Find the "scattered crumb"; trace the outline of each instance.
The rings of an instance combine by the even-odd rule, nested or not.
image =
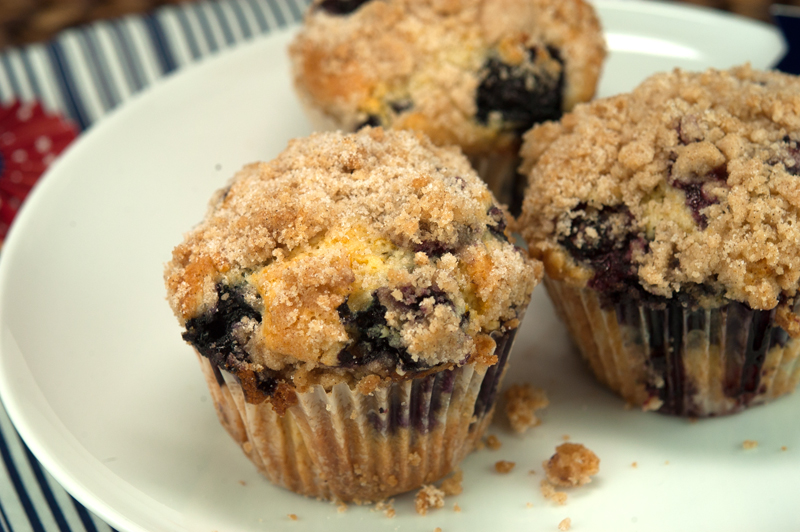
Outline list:
[[[535,475],[536,473],[536,471],[532,469],[528,471],[528,474],[531,475]]]
[[[495,463],[495,470],[499,473],[506,474],[511,472],[515,466],[515,462],[508,461],[504,460],[500,460]]]
[[[549,405],[549,401],[544,391],[533,387],[528,384],[514,384],[507,389],[504,395],[506,415],[513,430],[518,433],[525,433],[529,428],[540,425],[541,421],[535,414],[536,410],[543,409]]]
[[[426,515],[429,508],[442,508],[444,505],[444,501],[445,493],[441,490],[432,485],[424,485],[417,494],[415,498],[415,507],[418,514],[422,515]]]
[[[754,440],[745,440],[742,445],[742,447],[746,450],[754,449],[758,446],[758,442]]]
[[[533,504],[529,502],[526,503],[526,508],[533,508]]]
[[[497,450],[501,448],[502,444],[500,440],[494,435],[489,435],[486,439],[486,445],[492,450]]]
[[[288,514],[289,519],[293,520],[291,521],[296,521],[298,520],[298,516],[295,514]]]
[[[590,450],[581,444],[573,443],[565,443],[558,446],[554,455],[548,461],[542,462],[547,477],[553,484],[561,486],[578,486],[591,482],[591,476],[599,473],[599,458]]]
[[[434,530],[434,532],[442,532],[442,529],[440,527],[436,527]]]
[[[566,504],[567,498],[567,494],[561,491],[557,491],[553,485],[545,479],[543,479],[540,484],[542,493],[545,498],[554,502],[560,505]]]
[[[391,499],[387,501],[380,501],[375,505],[375,509],[383,512],[386,517],[391,518],[395,517],[396,513],[393,505],[394,499]]]
[[[421,461],[421,456],[416,452],[412,452],[409,456],[409,461],[410,465],[415,467],[420,465]]]
[[[666,460],[664,463],[664,465],[668,465],[670,464],[669,460]]]
[[[638,467],[638,463],[635,461],[633,462],[632,462],[631,466],[632,468],[636,468]]]
[[[782,446],[781,449],[781,451],[787,451],[787,446]]]
[[[337,503],[337,509],[338,513],[342,513],[346,512],[348,508],[347,504],[341,501],[340,501],[338,502]]]
[[[698,422],[698,418],[694,417],[689,417],[688,420],[689,423],[694,424]]]
[[[568,517],[564,519],[559,523],[558,528],[561,531],[566,531],[570,530],[571,526],[571,519]]]
[[[242,480],[239,480],[238,482],[241,486],[245,486],[247,485],[246,481]]]
[[[441,483],[441,489],[446,496],[451,496],[460,494],[463,490],[462,482],[463,480],[463,473],[459,468]]]
[[[565,442],[570,440],[570,436],[568,434],[564,434],[563,436],[562,434],[562,440],[565,441]]]
[[[460,513],[462,511],[460,505],[459,507],[458,503],[455,503],[453,507],[454,512]]]
[[[480,439],[475,442],[475,450],[478,451],[484,450],[486,447],[486,445],[483,439]]]
[[[626,402],[623,407],[625,411],[626,410],[632,410],[634,405],[632,403]]]

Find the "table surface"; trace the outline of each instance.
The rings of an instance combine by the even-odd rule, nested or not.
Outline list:
[[[47,111],[59,113],[70,119],[83,131],[119,105],[165,76],[214,53],[300,21],[309,0],[210,0],[160,8],[153,12],[107,21],[65,31],[49,42],[0,51],[0,102],[7,104],[15,100],[41,102]],[[114,530],[71,497],[44,469],[19,438],[4,409],[0,407],[0,532],[39,531],[75,531],[98,532]]]

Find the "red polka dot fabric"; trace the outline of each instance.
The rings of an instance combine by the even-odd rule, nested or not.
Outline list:
[[[22,103],[18,101],[6,106],[0,106],[0,243],[4,240],[10,226],[23,202],[33,187],[51,163],[77,136],[77,128],[69,122],[57,115],[47,114],[38,102]]]

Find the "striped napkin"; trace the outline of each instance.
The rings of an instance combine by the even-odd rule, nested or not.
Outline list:
[[[189,64],[274,30],[300,21],[310,0],[217,0],[162,7],[152,13],[96,23],[63,32],[50,42],[11,49],[0,53],[0,103],[8,106],[19,100],[26,102],[39,101],[46,112],[62,115],[84,130],[106,114],[156,81]],[[65,491],[43,468],[18,436],[4,409],[0,407],[0,457],[4,465],[0,469],[0,532],[107,532],[115,530],[90,512]]]

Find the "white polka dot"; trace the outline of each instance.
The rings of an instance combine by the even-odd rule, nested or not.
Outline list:
[[[32,105],[22,105],[17,112],[17,118],[21,121],[26,121],[31,118],[33,109]]]
[[[1,135],[0,136],[0,142],[1,142],[5,145],[9,145],[13,144],[16,140],[16,137],[14,133],[10,132],[6,132]]]
[[[28,158],[27,152],[22,149],[16,149],[11,153],[11,158],[14,162],[19,163],[25,162]]]
[[[40,153],[44,153],[49,151],[52,147],[52,142],[49,137],[43,135],[36,138],[35,144],[36,150]]]

